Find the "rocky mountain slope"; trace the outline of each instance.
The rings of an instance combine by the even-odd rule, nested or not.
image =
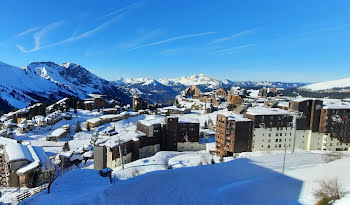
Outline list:
[[[90,93],[97,93],[106,95],[108,97],[112,97],[121,101],[122,102],[130,102],[129,96],[125,94],[118,88],[108,81],[98,77],[79,65],[71,63],[66,63],[59,65],[52,62],[35,62],[21,68],[13,66],[0,62],[0,98],[3,104],[2,108],[5,109],[5,104],[7,104],[6,111],[8,111],[8,107],[21,108],[28,106],[31,102],[40,101],[54,101],[69,96],[74,96],[83,99]]]

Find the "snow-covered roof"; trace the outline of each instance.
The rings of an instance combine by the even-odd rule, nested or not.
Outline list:
[[[6,143],[5,150],[7,154],[9,163],[10,162],[13,161],[24,160],[33,161],[33,159],[30,151],[27,146],[21,144],[15,143],[8,143],[7,145]]]
[[[239,114],[233,114],[227,115],[229,114],[224,114],[227,118],[228,116],[228,120],[241,121],[252,121],[249,119],[244,117],[243,115]]]
[[[138,122],[144,125],[149,126],[159,124],[163,124],[164,122],[164,117],[160,118],[145,120],[139,120]]]
[[[248,108],[247,113],[247,114],[254,115],[288,115],[289,113],[289,111],[277,108],[269,108],[257,106],[258,107],[252,107]]]
[[[337,101],[330,102],[324,101],[324,105],[323,109],[350,109],[350,103],[348,102],[335,102]]]
[[[18,174],[23,174],[36,168],[40,166],[40,160],[34,149],[31,145],[28,145],[27,147],[31,155],[33,160],[32,161],[32,162],[22,167],[15,172]]]
[[[63,128],[59,128],[55,130],[51,133],[51,136],[55,137],[59,137],[65,133],[66,131],[67,130]]]
[[[91,118],[93,119],[88,119],[87,122],[90,123],[94,124],[99,122],[102,120],[99,118]]]
[[[179,117],[178,122],[181,123],[199,123],[199,120],[194,118],[186,117]]]
[[[137,138],[141,137],[146,135],[145,134],[141,132],[136,130],[136,125],[133,130],[125,130],[124,132],[117,134],[119,135],[114,135],[114,136],[107,140],[105,140],[98,142],[97,140],[96,144],[104,145],[105,146],[112,147],[112,148],[118,145],[120,140],[122,144],[123,143],[133,140],[131,141],[136,141],[140,140]]]
[[[0,137],[0,144],[2,145],[6,145],[10,143],[17,143],[17,141],[15,140],[3,137]],[[4,131],[6,131],[5,129]]]

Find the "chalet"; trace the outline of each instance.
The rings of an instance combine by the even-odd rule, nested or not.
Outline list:
[[[88,119],[87,122],[88,125],[92,128],[100,126],[100,125],[104,123],[102,123],[103,121],[99,118],[91,118],[93,119]]]
[[[39,116],[41,115],[37,116],[34,118],[36,124],[41,127],[46,127],[47,123],[46,118],[43,116]]]
[[[158,111],[161,114],[167,115],[170,114],[187,114],[191,112],[191,109],[185,108],[179,108],[175,106],[168,106],[170,107],[159,108]]]
[[[106,108],[102,110],[104,115],[111,114],[119,114],[120,112],[120,108],[118,105],[119,108]]]
[[[58,142],[61,139],[65,138],[70,132],[70,126],[68,123],[67,125],[63,125],[62,127],[57,129],[53,131],[50,135],[46,136],[46,140],[49,141],[54,141]]]
[[[63,119],[62,112],[59,110],[56,111],[50,114],[46,117],[46,121],[48,125],[53,125],[57,123],[58,122]]]
[[[102,98],[103,97],[99,95],[95,95],[91,98],[87,99],[85,99],[84,104],[84,109],[87,110],[100,109],[104,108],[108,108],[110,106],[108,102]]]
[[[36,187],[49,182],[49,181],[53,176],[55,170],[55,166],[50,160],[42,148],[36,146],[19,144],[15,142],[11,142],[0,139],[0,143],[2,144],[3,150],[0,158],[1,162],[2,182],[3,187]]]

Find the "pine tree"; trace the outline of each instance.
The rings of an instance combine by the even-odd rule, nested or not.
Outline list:
[[[15,115],[14,114],[12,119],[13,123],[16,123],[17,125],[18,121],[16,114]]]
[[[86,127],[87,131],[90,131],[91,128],[89,123],[87,123]]]
[[[74,111],[74,113],[77,114],[77,108],[75,106]]]
[[[209,122],[205,121],[204,126],[204,128],[208,128],[208,123]]]
[[[79,120],[76,125],[75,133],[76,132],[77,133],[82,131]]]
[[[63,147],[62,150],[64,152],[70,151],[70,148],[68,142],[66,142]]]

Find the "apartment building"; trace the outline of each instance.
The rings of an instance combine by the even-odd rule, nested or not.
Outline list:
[[[121,162],[119,150],[119,144],[122,151],[123,161],[125,164],[135,160],[151,156],[161,150],[166,151],[192,151],[205,150],[206,148],[205,144],[199,144],[199,121],[195,119],[182,117],[172,117],[158,118],[151,120],[138,120],[136,127],[137,129],[133,131],[123,132],[113,136],[107,140],[97,140],[94,147],[94,168],[100,170],[108,167],[113,168],[121,165]]]
[[[303,117],[297,121],[297,144],[307,150],[319,150],[342,151],[348,151],[350,147],[350,103],[331,99],[313,99],[301,98],[290,102],[290,110],[295,111],[303,112]]]
[[[286,146],[288,148],[293,145],[293,138],[292,134],[293,130],[292,125],[293,118],[288,111],[276,108],[256,107],[250,107],[244,115],[247,118],[251,119],[253,122],[253,132],[252,151],[284,150]]]
[[[244,152],[248,152],[252,151],[252,145],[251,147],[253,135],[253,121],[247,118],[243,117],[243,115],[235,115],[217,114],[216,133],[216,154],[220,156],[231,156],[235,153]]]

